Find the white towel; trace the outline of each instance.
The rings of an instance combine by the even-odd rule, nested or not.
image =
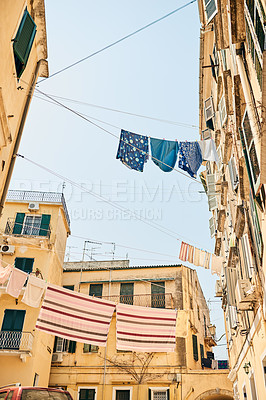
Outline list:
[[[13,268],[13,270],[6,288],[6,293],[16,298],[18,298],[22,289],[27,278],[28,274],[16,268]]]
[[[47,285],[45,281],[33,275],[30,275],[28,281],[26,289],[22,299],[22,302],[32,307],[38,308],[39,307],[42,296]]]
[[[193,263],[195,266],[199,266],[200,264],[200,251],[199,249],[195,247],[194,255],[194,259]]]
[[[219,162],[219,157],[216,148],[215,143],[213,139],[206,139],[208,140],[203,140],[199,141],[199,145],[201,149],[202,155],[203,160],[210,161],[214,161],[217,165]]]
[[[200,250],[200,253],[198,266],[204,267],[206,252],[207,251]]]
[[[211,272],[212,274],[216,274],[220,276],[221,274],[222,265],[223,261],[223,257],[219,257],[212,254],[211,268]]]

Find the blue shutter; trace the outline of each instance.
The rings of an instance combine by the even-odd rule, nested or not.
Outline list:
[[[13,230],[13,234],[21,234],[24,220],[25,216],[25,213],[17,213],[16,215],[15,222]]]
[[[51,217],[51,215],[45,214],[42,215],[40,230],[39,232],[39,236],[49,236],[50,234],[49,226]]]
[[[22,74],[26,66],[32,46],[36,32],[36,25],[26,8],[23,16],[14,41],[13,46],[16,68],[17,75],[19,78]]]

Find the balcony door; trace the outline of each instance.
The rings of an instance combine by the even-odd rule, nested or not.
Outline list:
[[[14,310],[6,309],[5,311],[0,334],[0,348],[3,349],[19,350],[22,335],[22,331],[24,323],[25,316],[26,310]]]
[[[165,282],[161,282],[160,281],[156,282],[152,282],[151,285],[151,307],[154,308],[165,308]]]

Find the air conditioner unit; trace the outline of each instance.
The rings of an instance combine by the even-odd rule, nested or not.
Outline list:
[[[32,211],[39,210],[39,203],[35,202],[31,202],[30,204],[29,202],[28,209]]]
[[[53,353],[52,358],[52,362],[62,362],[63,360],[63,353]]]
[[[216,280],[215,287],[215,297],[222,297],[223,293],[222,286],[222,284],[220,280]]]
[[[10,245],[4,244],[5,245],[0,245],[0,253],[5,254],[13,255],[15,251],[15,247],[14,245]]]
[[[246,279],[247,280],[239,280],[237,281],[235,294],[236,294],[237,307],[240,311],[248,310],[252,309],[252,304],[256,299],[256,295],[255,288],[251,283],[250,281]]]

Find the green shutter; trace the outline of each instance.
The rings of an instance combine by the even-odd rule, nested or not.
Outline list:
[[[17,213],[16,216],[15,222],[13,230],[13,234],[21,234],[24,220],[25,216],[25,213]]]
[[[151,389],[148,389],[148,400],[151,400]]]
[[[76,351],[76,341],[70,341],[69,344],[68,353],[75,353]]]
[[[6,309],[5,312],[4,316],[1,330],[4,331],[17,331],[21,332],[23,328],[24,321],[25,315],[26,310],[12,310]]]
[[[200,345],[200,353],[201,359],[204,358],[204,347],[201,343]]]
[[[26,66],[32,46],[36,32],[36,25],[26,8],[23,16],[15,38],[13,44],[13,48],[15,59],[17,75],[19,77],[21,76]]]
[[[195,361],[198,361],[199,357],[198,359],[198,348],[197,337],[196,335],[192,335],[193,349],[193,357]]]
[[[34,258],[27,258],[17,257],[15,260],[15,267],[27,273],[31,273],[33,268]]]
[[[52,215],[44,214],[42,216],[40,229],[39,234],[39,236],[49,236],[49,227],[51,216]]]

